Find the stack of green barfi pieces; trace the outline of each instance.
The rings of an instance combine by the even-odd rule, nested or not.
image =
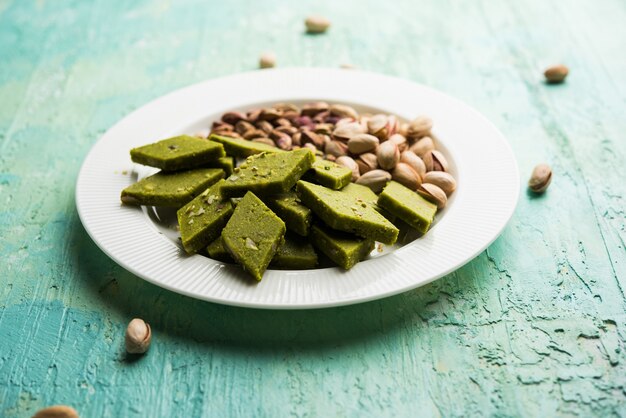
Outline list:
[[[268,266],[285,269],[303,269],[317,267],[318,261],[317,250],[342,268],[349,269],[371,253],[376,241],[390,245],[397,241],[399,230],[392,222],[397,217],[422,233],[426,232],[434,217],[436,207],[400,184],[391,181],[379,197],[365,186],[350,183],[351,171],[332,162],[317,159],[309,149],[286,151],[242,139],[213,135],[208,140],[184,135],[130,150],[133,162],[160,168],[160,172],[125,189],[122,193],[122,202],[131,204],[178,207],[177,214],[183,248],[189,253],[200,253],[224,262],[234,261],[255,279],[260,281]],[[233,168],[236,158],[242,163]]]

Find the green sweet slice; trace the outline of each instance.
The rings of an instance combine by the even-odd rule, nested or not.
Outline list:
[[[278,153],[263,153],[250,156],[242,163],[226,181],[223,187],[224,194],[233,197],[243,196],[248,191],[261,195],[268,195],[284,193],[290,190],[298,180],[311,166],[314,160],[314,154],[308,149],[301,149],[293,151]]]
[[[208,245],[206,251],[210,258],[220,261],[224,262],[228,262],[230,263],[234,261],[229,253],[224,246],[222,240],[221,236],[215,240]]]
[[[380,213],[386,218],[393,223],[396,219],[396,216],[390,213],[381,207],[377,204],[378,196],[368,187],[360,184],[354,183],[350,183],[341,190],[342,192],[347,193],[354,197],[357,203],[361,203],[363,201],[371,205]]]
[[[141,164],[159,168],[166,171],[173,171],[193,168],[201,166],[206,166],[208,162],[213,161],[225,156],[224,147],[220,144],[204,139],[185,135],[181,135],[143,146],[131,149],[130,153],[132,161]]]
[[[314,246],[341,267],[347,270],[366,257],[374,248],[375,244],[374,240],[363,238],[344,232],[335,230],[319,224],[314,224],[311,228],[310,238]]]
[[[279,247],[270,264],[273,267],[285,269],[308,269],[316,267],[317,263],[317,255],[313,247],[310,243],[292,235],[286,234],[284,241]],[[235,261],[223,245],[222,237],[219,237],[209,245],[206,250],[209,257],[219,261],[231,263]]]
[[[222,241],[224,246],[235,260],[239,264],[259,282],[262,278],[263,274],[283,240],[286,229],[284,222],[279,218],[257,197],[251,192],[247,192],[235,209],[232,216],[222,231]]]
[[[284,243],[280,245],[271,263],[272,268],[273,267],[284,269],[308,269],[315,268],[317,264],[317,255],[312,245],[301,237],[288,234],[285,237]]]
[[[433,220],[437,210],[436,205],[428,201],[413,191],[394,181],[390,181],[380,194],[378,200],[378,204],[402,220],[422,234],[427,232]]]
[[[121,193],[121,201],[126,204],[179,208],[184,205],[195,197],[201,192],[224,177],[224,171],[220,169],[210,168],[204,168],[180,172],[159,172],[151,176],[145,178],[124,189]]]
[[[223,169],[226,175],[226,176],[230,176],[232,174],[234,167],[234,157],[230,157],[226,156],[228,157],[223,157],[216,160],[213,163],[209,164],[213,167]]]
[[[270,196],[264,200],[267,205],[285,222],[287,229],[296,233],[302,236],[308,236],[312,218],[312,214],[311,210],[301,203],[295,191],[291,190],[283,194]]]
[[[336,190],[342,189],[351,182],[352,172],[349,168],[339,165],[333,162],[317,158],[313,164],[311,169],[312,177],[316,182],[326,187]]]
[[[222,230],[228,221],[233,212],[233,206],[229,200],[223,196],[221,190],[224,180],[220,180],[177,211],[177,215],[183,247],[189,253],[193,253],[205,247],[219,236]]]
[[[223,136],[212,134],[209,138],[209,140],[222,144],[227,154],[234,157],[246,157],[264,152],[277,153],[284,152],[284,151],[276,147],[261,143],[238,138]]]
[[[370,204],[364,201],[358,202],[352,195],[300,180],[297,184],[297,191],[303,203],[308,207],[331,228],[338,230],[354,233],[365,238],[372,239],[387,244],[392,244],[396,242],[399,230]]]

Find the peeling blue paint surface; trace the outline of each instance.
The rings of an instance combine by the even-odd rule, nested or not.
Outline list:
[[[0,417],[25,417],[50,404],[70,404],[84,416],[235,416],[495,416],[626,416],[626,319],[625,144],[626,62],[624,58],[626,3],[619,0],[555,2],[357,2],[203,1],[199,0],[77,1],[0,1],[0,254]],[[117,120],[148,101],[170,91],[209,78],[255,68],[259,54],[269,49],[276,52],[279,66],[338,66],[345,63],[427,84],[469,102],[493,121],[512,143],[524,180],[538,161],[550,162],[555,174],[549,191],[541,197],[523,193],[514,218],[497,241],[467,266],[427,286],[390,298],[350,307],[292,312],[251,310],[203,303],[154,287],[120,268],[97,248],[82,228],[74,206],[74,185],[80,164],[91,146]],[[123,349],[124,328],[137,315],[152,324],[153,344],[146,357],[127,357]],[[329,17],[334,26],[323,36],[305,36],[302,20],[313,11]],[[542,83],[542,69],[558,61],[572,69],[566,83],[552,86]]]

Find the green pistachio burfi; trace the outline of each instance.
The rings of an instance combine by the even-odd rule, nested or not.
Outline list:
[[[207,246],[206,251],[209,257],[219,261],[232,263],[234,261],[229,253],[224,246],[222,240],[221,236],[215,240]]]
[[[233,157],[230,157],[226,156],[228,157],[223,157],[216,160],[213,163],[209,164],[213,167],[223,169],[226,175],[226,176],[230,176],[232,174],[234,167],[234,161]]]
[[[185,250],[189,253],[193,253],[205,247],[219,236],[233,212],[233,206],[229,199],[223,197],[221,190],[224,180],[221,180],[203,192],[190,202],[178,210],[177,214],[182,243]]]
[[[226,181],[223,187],[223,194],[233,197],[242,196],[248,191],[261,195],[268,195],[284,193],[290,190],[298,180],[311,166],[314,160],[314,154],[308,149],[301,149],[293,151],[280,153],[263,153],[250,156],[242,163]]]
[[[141,164],[159,168],[166,171],[173,171],[193,168],[201,166],[206,166],[208,162],[213,161],[225,156],[224,148],[221,144],[203,139],[186,135],[182,135],[143,146],[131,149],[130,153],[132,161]]]
[[[381,207],[377,204],[378,196],[368,187],[360,184],[354,183],[350,183],[341,190],[342,192],[347,193],[355,197],[357,203],[361,203],[362,200],[370,204],[380,213],[391,222],[395,222],[396,216],[390,213]]]
[[[303,203],[308,207],[331,228],[352,233],[387,244],[393,244],[397,239],[399,231],[394,225],[365,201],[357,202],[355,198],[349,194],[341,192],[300,180],[297,184],[297,191]]]
[[[352,172],[349,168],[339,165],[333,162],[317,158],[313,164],[310,172],[311,174],[311,178],[318,183],[331,189],[338,190],[343,188],[351,182]]]
[[[246,157],[264,152],[278,153],[284,151],[276,147],[261,143],[238,138],[223,136],[212,134],[209,138],[209,140],[222,144],[227,154],[234,157]]]
[[[285,222],[287,229],[296,233],[302,236],[308,236],[312,218],[312,214],[311,210],[302,204],[295,191],[289,191],[283,194],[271,196],[263,200],[267,205]]]
[[[380,194],[378,200],[378,204],[408,224],[422,234],[427,232],[433,220],[437,210],[437,206],[423,198],[419,194],[394,181],[390,181]]]
[[[224,171],[220,169],[210,168],[203,168],[180,172],[160,172],[145,178],[130,186],[124,189],[121,194],[121,202],[128,204],[179,208],[191,200],[204,190],[224,177]]]
[[[344,232],[335,230],[315,223],[311,228],[311,240],[314,246],[341,267],[347,270],[366,257],[374,248],[375,243],[374,240],[363,238]]]
[[[262,276],[283,240],[286,229],[284,222],[279,218],[257,197],[251,192],[247,192],[235,209],[232,216],[222,231],[222,241],[224,246],[235,260],[239,264],[258,281],[262,280]]]
[[[285,237],[284,243],[280,245],[271,263],[271,266],[284,269],[308,269],[315,268],[317,264],[317,255],[312,245],[301,237],[288,234]]]

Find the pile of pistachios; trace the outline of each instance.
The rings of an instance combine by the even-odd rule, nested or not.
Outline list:
[[[376,193],[380,192],[388,181],[394,180],[415,191],[441,208],[446,205],[448,196],[456,189],[456,180],[448,173],[449,165],[444,155],[436,149],[436,143],[431,136],[432,120],[424,115],[409,122],[402,122],[395,115],[383,114],[360,114],[352,107],[342,104],[331,104],[324,102],[312,102],[299,107],[293,104],[280,103],[268,108],[256,109],[245,112],[230,111],[222,115],[221,120],[213,123],[211,133],[259,142],[286,150],[309,148],[318,156],[352,169],[352,181],[369,187]]]

